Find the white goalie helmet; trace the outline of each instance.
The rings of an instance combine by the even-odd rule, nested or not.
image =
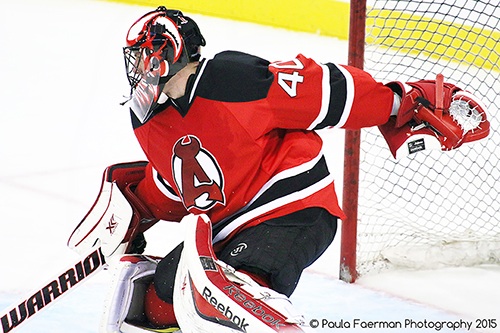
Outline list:
[[[183,15],[181,11],[175,10],[169,10],[161,6],[154,10],[144,15],[140,18],[129,28],[126,39],[126,45],[123,50],[127,76],[131,88],[130,107],[139,120],[143,123],[150,117],[156,106],[167,102],[167,96],[162,93],[163,86],[169,79],[190,62],[198,61],[200,57],[200,47],[205,45],[205,41],[196,23],[191,19]]]

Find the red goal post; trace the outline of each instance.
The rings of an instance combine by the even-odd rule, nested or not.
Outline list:
[[[394,160],[377,128],[360,131],[346,131],[344,166],[343,208],[348,217],[342,224],[340,271],[340,279],[353,283],[359,275],[397,266],[424,268],[500,263],[500,132],[499,127],[500,83],[500,5],[496,0],[351,0],[349,40],[349,64],[367,70],[378,80],[384,82],[396,80],[405,82],[433,78],[439,73],[444,74],[445,79],[481,97],[487,108],[492,131],[487,139],[464,145],[455,151],[445,152],[421,152],[400,160]]]

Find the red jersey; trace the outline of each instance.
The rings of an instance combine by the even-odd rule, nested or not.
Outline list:
[[[201,61],[195,74],[189,78],[185,94],[181,99],[167,101],[143,124],[131,113],[135,134],[149,161],[146,178],[138,185],[136,192],[157,218],[176,222],[189,212],[208,214],[214,226],[214,243],[226,239],[243,228],[258,224],[266,220],[309,207],[322,207],[341,219],[345,217],[338,203],[333,181],[322,152],[322,141],[315,130],[327,127],[355,129],[382,124],[388,120],[393,101],[393,92],[382,84],[376,82],[366,73],[352,67],[318,63],[301,55],[290,61],[271,63],[263,59],[243,53],[227,51]]]

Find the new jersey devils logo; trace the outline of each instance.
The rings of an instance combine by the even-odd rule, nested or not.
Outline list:
[[[217,203],[225,204],[225,197],[223,191],[223,174],[216,160],[212,154],[203,148],[199,139],[191,134],[178,140],[174,146],[173,151],[172,167],[174,179],[177,187],[182,197],[186,209],[197,208],[201,210],[207,210],[213,207]]]

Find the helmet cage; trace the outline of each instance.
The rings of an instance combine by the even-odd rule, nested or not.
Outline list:
[[[146,72],[160,70],[160,76],[165,77],[166,78],[165,83],[169,79],[189,63],[189,58],[186,52],[181,52],[181,54],[177,56],[177,60],[175,60],[176,54],[168,40],[162,43],[153,43],[153,48],[144,47],[138,46],[124,47],[123,50],[127,78],[133,91]]]
[[[158,104],[166,103],[167,97],[162,93],[163,87],[168,80],[191,61],[199,60],[199,46],[206,44],[196,24],[188,18],[184,18],[180,11],[168,10],[164,7],[159,7],[155,11],[145,14],[130,27],[126,38],[127,44],[123,49],[127,78],[131,87],[131,108],[141,122],[145,122],[149,117]],[[183,32],[185,33],[190,44],[186,47]],[[183,27],[188,29],[183,31]]]
[[[140,47],[123,47],[123,53],[125,62],[126,72],[127,78],[132,89],[136,87],[140,80],[142,76],[138,65],[142,62],[142,53]]]

